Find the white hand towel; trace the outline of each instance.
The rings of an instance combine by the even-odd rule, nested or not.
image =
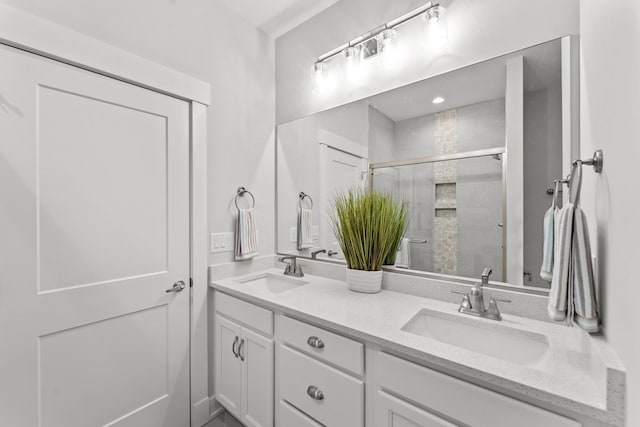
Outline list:
[[[312,226],[312,210],[305,208],[300,208],[298,212],[297,239],[298,249],[307,249],[313,247]]]
[[[543,225],[544,240],[543,249],[543,260],[540,272],[540,277],[547,282],[551,282],[553,274],[554,241],[554,230],[555,218],[557,210],[556,206],[551,206],[545,213]]]
[[[410,255],[410,238],[403,238],[401,241],[396,258],[395,266],[399,268],[404,268],[409,269],[411,260]]]
[[[250,259],[254,257],[258,254],[258,249],[257,232],[255,218],[255,212],[253,208],[247,209],[239,209],[236,225],[235,248],[235,260],[237,261]]]

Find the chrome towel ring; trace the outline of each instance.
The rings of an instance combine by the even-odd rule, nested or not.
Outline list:
[[[252,193],[249,191],[244,187],[240,187],[237,189],[237,193],[235,199],[235,204],[237,209],[240,210],[239,206],[238,205],[238,199],[246,194],[247,194],[251,197],[252,201],[251,208],[255,208],[255,199]]]
[[[301,210],[302,208],[302,204],[305,198],[308,198],[310,203],[310,209],[313,209],[313,200],[311,196],[303,192],[300,192],[299,195],[299,206]]]

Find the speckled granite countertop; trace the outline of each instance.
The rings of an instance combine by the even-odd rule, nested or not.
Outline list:
[[[493,385],[505,390],[581,414],[614,425],[623,425],[625,374],[619,359],[601,337],[591,337],[576,326],[572,328],[511,315],[503,315],[502,322],[476,318],[457,313],[457,305],[449,303],[386,290],[376,294],[363,294],[349,291],[344,282],[307,274],[303,279],[309,283],[281,293],[273,293],[264,287],[240,282],[267,272],[282,276],[282,270],[274,268],[255,272],[245,276],[211,281],[210,286],[225,293],[282,313],[329,328],[355,338],[379,345],[384,349]],[[549,342],[551,357],[545,369],[535,369],[471,351],[430,338],[403,331],[402,327],[423,309],[462,317],[464,322],[471,319],[487,329],[508,327],[527,333],[546,335]]]

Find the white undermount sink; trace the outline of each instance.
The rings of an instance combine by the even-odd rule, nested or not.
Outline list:
[[[503,360],[519,365],[542,371],[552,372],[552,362],[548,338],[544,335],[512,328],[504,325],[497,321],[479,320],[470,316],[466,318],[461,315],[445,313],[423,309],[402,327],[403,331],[429,338],[457,347]]]
[[[281,293],[310,283],[302,279],[273,273],[264,273],[256,276],[249,277],[238,280],[239,283],[250,285],[250,286],[261,287],[272,293]]]

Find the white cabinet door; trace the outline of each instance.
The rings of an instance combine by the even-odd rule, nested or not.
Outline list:
[[[455,427],[456,425],[451,423],[425,411],[409,403],[388,394],[382,391],[378,391],[376,398],[375,413],[375,427]]]
[[[217,314],[215,320],[216,324],[215,331],[215,368],[215,387],[216,397],[221,404],[230,412],[238,418],[242,418],[242,374],[243,364],[238,352],[240,346],[241,334],[241,327],[233,322],[224,318]]]
[[[0,426],[82,427],[102,425],[187,427],[189,422],[189,103],[0,44],[0,195],[0,344]],[[187,284],[183,292],[164,293],[180,280]]]
[[[243,397],[242,410],[242,421],[252,427],[273,427],[274,395],[274,345],[273,340],[262,336],[247,329],[243,328],[239,353],[243,363],[242,374],[242,393]]]

